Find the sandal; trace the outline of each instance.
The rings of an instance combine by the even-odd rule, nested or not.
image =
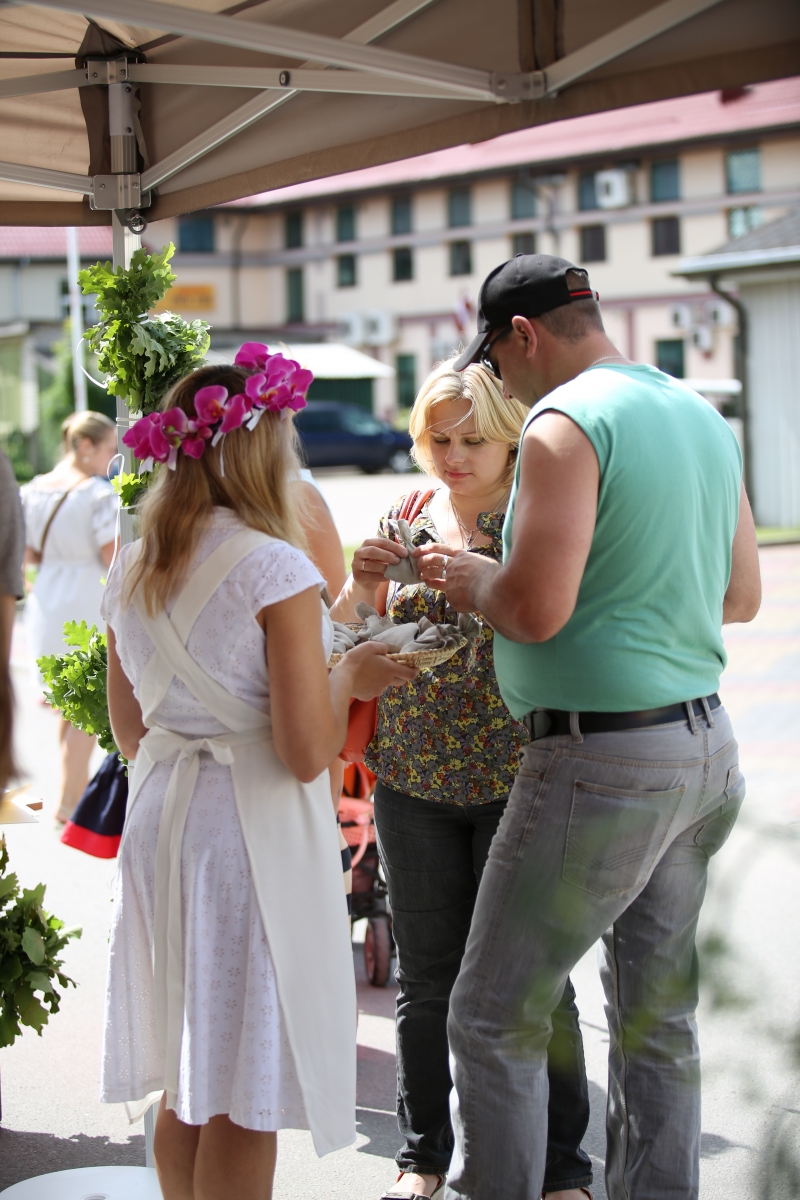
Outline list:
[[[430,1197],[426,1197],[420,1193],[409,1191],[400,1191],[394,1190],[384,1193],[380,1200],[442,1200],[445,1181],[444,1175],[436,1174],[439,1182]],[[405,1172],[401,1171],[397,1180],[397,1184],[401,1181],[404,1175],[413,1172]]]

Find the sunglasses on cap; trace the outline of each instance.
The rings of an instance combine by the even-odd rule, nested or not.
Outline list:
[[[513,324],[509,324],[501,329],[483,348],[477,361],[483,366],[496,378],[501,381],[502,375],[499,366],[490,358],[490,349],[513,329]],[[585,288],[570,291],[570,300],[593,299],[599,302],[599,293],[590,288]]]

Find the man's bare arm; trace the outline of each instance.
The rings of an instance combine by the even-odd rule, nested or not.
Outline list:
[[[738,622],[748,622],[754,619],[759,610],[761,602],[761,581],[755,525],[746,491],[742,484],[740,495],[739,518],[732,546],[732,559],[730,579],[723,603],[723,624]]]
[[[521,643],[545,642],[561,630],[573,614],[595,527],[600,468],[591,442],[573,421],[561,413],[549,412],[536,419],[522,438],[520,486],[515,504],[512,554],[502,568],[474,555],[458,555],[447,567],[446,591],[458,601],[457,608],[464,608],[467,598],[503,636]]]

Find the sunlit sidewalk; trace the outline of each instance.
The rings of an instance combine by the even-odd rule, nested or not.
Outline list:
[[[788,1200],[799,1194],[788,1181],[786,1164],[800,1164],[800,1089],[796,1053],[800,1024],[800,545],[762,551],[766,600],[755,623],[725,631],[731,660],[720,690],[736,727],[749,794],[734,834],[713,865],[708,900],[701,927],[703,995],[700,1023],[704,1084],[701,1197],[706,1200]],[[62,1007],[40,1039],[30,1030],[12,1049],[0,1052],[3,1116],[0,1131],[0,1188],[44,1172],[86,1165],[145,1163],[142,1125],[129,1127],[122,1107],[99,1105],[100,1036],[113,865],[61,846],[52,825],[58,775],[57,717],[37,703],[22,637],[17,636],[14,661],[20,757],[46,807],[40,824],[7,828],[12,867],[26,887],[43,880],[48,886],[46,905],[71,924],[83,924],[84,938],[68,947],[66,966],[80,987],[65,994]],[[275,1200],[376,1200],[391,1179],[398,1140],[394,1115],[393,989],[374,990],[364,980],[360,946],[353,955],[359,975],[358,1143],[319,1162],[305,1133],[283,1133]],[[607,1033],[593,952],[580,963],[573,975],[584,1027],[593,1117],[586,1143],[597,1173],[595,1197],[602,1200]],[[337,501],[347,504],[359,490],[359,481],[336,481]],[[407,479],[383,480],[382,490],[400,493]]]

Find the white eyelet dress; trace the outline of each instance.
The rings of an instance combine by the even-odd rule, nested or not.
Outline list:
[[[269,733],[269,689],[263,632],[254,617],[262,608],[324,583],[319,573],[300,550],[247,528],[230,511],[216,509],[183,590],[155,620],[147,615],[138,592],[132,604],[123,604],[123,579],[140,546],[125,547],[109,579],[103,608],[148,727],[132,769],[128,816],[121,844],[111,941],[104,1042],[102,1100],[133,1103],[162,1088],[180,1120],[198,1126],[220,1113],[248,1129],[310,1128],[320,1155],[351,1143],[355,1135],[355,987],[337,832],[326,771],[311,784],[301,784],[278,759]],[[322,612],[325,653],[333,645],[330,618]]]

